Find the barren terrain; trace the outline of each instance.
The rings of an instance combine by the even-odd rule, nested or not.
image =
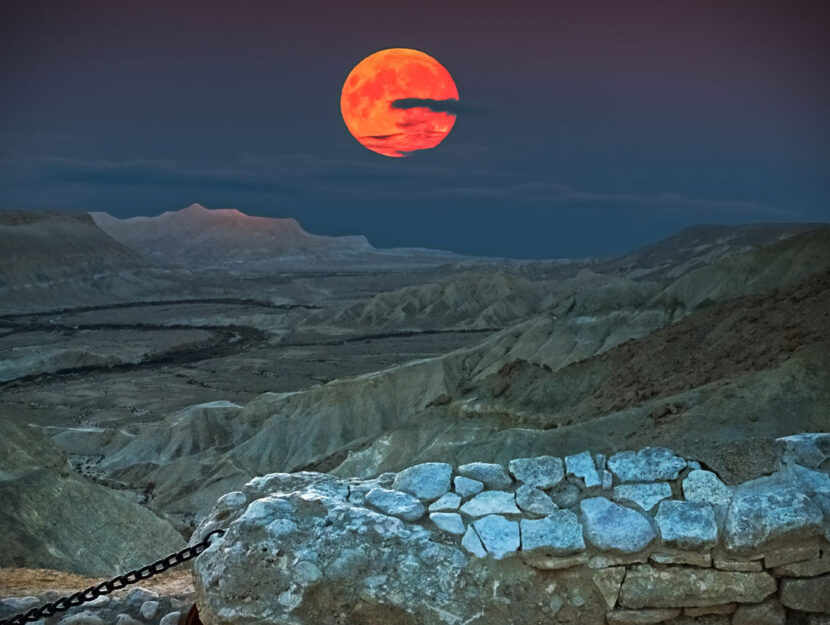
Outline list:
[[[167,265],[154,251],[152,260],[109,238],[88,219],[23,219],[25,240],[66,234],[95,241],[89,254],[82,244],[47,256],[27,255],[0,288],[0,425],[3,431],[0,483],[7,506],[0,522],[14,539],[1,550],[0,596],[85,588],[95,576],[80,578],[58,572],[115,574],[121,565],[166,554],[147,553],[148,544],[181,545],[219,497],[263,473],[308,469],[366,478],[424,461],[507,461],[514,457],[594,451],[604,453],[656,444],[675,448],[735,483],[765,474],[771,439],[796,432],[830,430],[830,229],[803,224],[695,228],[617,259],[519,262],[495,259],[464,259],[406,250],[384,255],[358,241],[317,241],[293,223],[273,225],[263,246],[288,236],[294,249],[335,250],[336,254],[298,269],[237,249],[251,223],[235,212],[233,237],[211,230],[202,238],[237,259],[223,267],[223,253],[201,258],[197,242]],[[113,229],[147,250],[164,250],[151,219],[133,234],[127,221]],[[161,594],[190,597],[187,570],[158,579]],[[82,555],[90,509],[106,534],[93,554]],[[207,229],[213,217],[195,209],[174,217]],[[155,538],[117,534],[141,518]],[[351,264],[342,260],[345,244],[370,254]],[[58,516],[52,499],[65,491],[84,503],[64,501]],[[1,233],[11,241],[20,218],[6,218]],[[13,263],[24,244],[16,244],[6,262]],[[37,279],[41,265],[50,272],[50,280]],[[107,510],[119,511],[109,528]]]

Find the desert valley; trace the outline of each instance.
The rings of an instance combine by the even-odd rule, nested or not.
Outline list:
[[[830,232],[828,224],[699,225],[618,257],[533,260],[467,257],[428,249],[376,249],[362,236],[326,237],[307,233],[295,220],[253,217],[236,210],[210,210],[196,204],[157,216],[119,219],[104,213],[3,212],[0,218],[0,521],[6,534],[0,545],[1,591],[8,595],[37,595],[75,589],[61,574],[100,578],[151,561],[183,546],[206,521],[219,498],[268,473],[319,472],[338,478],[372,478],[422,463],[499,463],[532,456],[566,457],[587,450],[607,458],[622,451],[664,446],[715,474],[729,487],[772,473],[778,437],[830,430]],[[181,588],[161,591],[166,601],[192,602],[193,589],[185,582]]]

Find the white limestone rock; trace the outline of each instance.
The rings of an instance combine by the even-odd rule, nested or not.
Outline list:
[[[575,513],[568,510],[557,510],[546,517],[538,520],[522,519],[520,523],[522,552],[540,550],[550,555],[568,555],[585,550],[582,527]]]
[[[456,471],[462,476],[467,477],[482,482],[487,488],[497,490],[503,490],[511,487],[513,482],[506,469],[500,464],[477,462],[460,465]]]
[[[822,511],[803,493],[791,487],[778,485],[769,485],[764,488],[750,490],[744,493],[736,494],[729,507],[724,526],[723,544],[728,550],[740,553],[749,553],[759,550],[770,541],[788,538],[804,538],[819,535],[824,531]]]
[[[633,484],[625,484],[617,486],[613,490],[612,498],[616,501],[632,503],[647,512],[652,511],[655,506],[662,500],[670,498],[672,494],[671,488],[669,484],[665,482],[657,483]]]
[[[582,479],[586,488],[592,488],[601,486],[602,482],[601,478],[598,472],[593,458],[589,452],[585,451],[578,454],[567,456],[565,458],[566,474]]]
[[[450,490],[450,482],[452,474],[452,466],[446,463],[431,462],[416,465],[408,468],[398,473],[393,483],[393,489],[408,493],[422,500],[431,501],[438,499]]]
[[[562,458],[550,456],[538,456],[540,457],[514,459],[509,462],[509,472],[516,480],[537,488],[545,489],[554,487],[564,479],[564,470]]]
[[[157,600],[159,597],[158,593],[154,591],[146,589],[140,586],[136,586],[127,592],[125,599],[126,602],[131,603],[139,603],[151,600]]]
[[[558,510],[558,506],[553,501],[545,492],[537,488],[523,484],[515,491],[515,500],[518,507],[524,512],[540,516],[545,516]]]
[[[272,625],[288,622],[309,625],[320,622],[319,596],[360,598],[358,607],[352,600],[341,604],[343,622],[354,622],[362,616],[357,610],[370,609],[406,614],[417,623],[418,616],[435,610],[453,613],[468,619],[481,609],[480,603],[465,602],[463,591],[479,583],[467,573],[469,558],[460,546],[434,540],[436,532],[349,502],[347,497],[334,488],[328,494],[317,492],[311,484],[290,492],[273,493],[267,497],[275,503],[259,509],[259,514],[246,518],[242,514],[225,519],[226,534],[213,542],[194,562],[194,578],[201,619],[213,625],[238,625],[245,622]],[[291,524],[294,529],[288,533],[275,534],[272,530],[276,523]]]
[[[159,625],[179,625],[181,618],[181,612],[177,611],[174,611],[167,614],[159,621]]]
[[[580,503],[581,519],[583,523],[587,540],[596,547],[603,550],[611,550],[627,553],[635,553],[644,549],[657,537],[650,523],[641,513],[614,503],[603,497],[586,498]]]
[[[426,510],[421,502],[411,495],[401,491],[384,489],[376,487],[370,491],[366,496],[366,502],[387,515],[397,517],[407,521],[415,521],[424,516]]]
[[[714,547],[718,541],[718,528],[712,507],[708,504],[685,501],[671,500],[661,501],[655,520],[663,541],[666,545],[680,549],[693,550],[704,550]]]
[[[139,607],[139,612],[142,617],[147,620],[152,620],[155,616],[158,611],[160,605],[158,601],[146,601]]]
[[[475,521],[475,529],[484,547],[490,555],[497,559],[502,559],[517,552],[520,546],[520,528],[518,522],[511,521],[500,515],[490,515]]]
[[[686,460],[666,448],[648,447],[637,452],[627,451],[616,454],[609,459],[607,463],[609,468],[616,478],[622,482],[650,482],[676,479],[681,471],[687,466]]]
[[[441,512],[454,511],[459,508],[461,501],[461,497],[455,493],[448,493],[429,505],[429,512]]]
[[[465,527],[461,515],[457,513],[445,512],[436,512],[429,515],[430,520],[441,530],[450,534],[459,535],[463,535],[465,532]]]
[[[728,505],[732,498],[732,490],[721,481],[715,473],[703,470],[692,470],[682,482],[683,495],[687,501],[702,503],[708,503],[714,505]]]
[[[477,533],[472,525],[469,525],[462,539],[461,544],[462,546],[467,552],[476,557],[481,558],[485,557],[487,553]]]
[[[495,514],[520,514],[521,512],[516,505],[514,494],[503,491],[484,491],[462,505],[460,509],[462,513],[472,517],[482,517]]]
[[[459,475],[454,478],[454,485],[455,491],[462,499],[466,499],[480,493],[484,488],[484,484],[482,481]]]

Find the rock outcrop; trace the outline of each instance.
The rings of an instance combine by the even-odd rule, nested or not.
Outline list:
[[[830,507],[830,434],[808,434],[778,439],[775,472],[735,486],[725,486],[712,471],[667,449],[651,448],[604,457],[581,453],[577,462],[550,456],[515,459],[507,467],[472,462],[457,468],[441,463],[430,463],[364,480],[310,472],[274,474],[252,480],[239,491],[224,496],[197,531],[197,537],[221,526],[227,533],[199,557],[194,568],[200,614],[205,625],[294,625],[348,623],[398,625],[430,625],[560,623],[781,623],[791,614],[801,622],[820,623],[812,617],[830,616]],[[642,506],[633,498],[614,498],[615,489],[625,485],[666,485],[669,493],[655,505]],[[533,488],[546,506],[520,505]],[[563,483],[573,486],[576,495],[561,499]],[[609,480],[594,480],[610,468]]]

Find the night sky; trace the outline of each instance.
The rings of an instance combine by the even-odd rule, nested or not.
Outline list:
[[[0,208],[104,211],[122,217],[178,209],[197,201],[211,208],[234,207],[250,214],[296,217],[307,230],[321,234],[366,234],[375,246],[422,246],[474,254],[546,258],[617,253],[647,243],[689,224],[830,220],[830,3],[798,1],[510,2],[245,2],[149,2],[6,0],[0,6]],[[454,77],[462,100],[454,130],[439,147],[394,160],[368,151],[352,138],[340,117],[340,91],[347,74],[364,56],[388,47],[413,47],[436,57]]]

